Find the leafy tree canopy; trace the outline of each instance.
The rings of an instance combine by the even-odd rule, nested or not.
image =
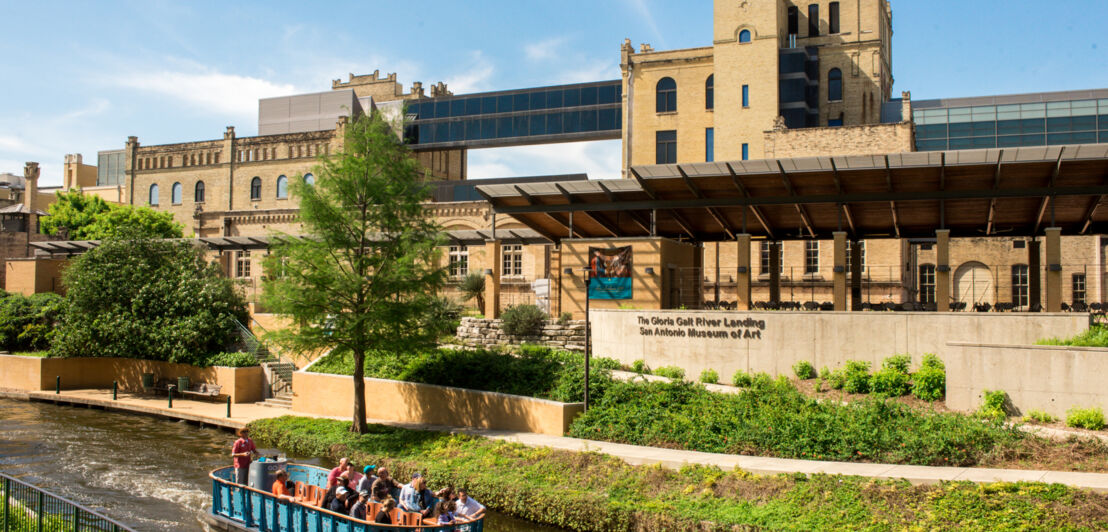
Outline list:
[[[364,363],[366,350],[405,351],[434,342],[437,331],[424,325],[435,304],[435,295],[445,280],[445,271],[435,265],[442,237],[440,227],[426,215],[422,202],[430,196],[421,178],[422,168],[381,116],[374,114],[353,120],[345,126],[343,147],[334,156],[322,157],[315,171],[316,183],[310,186],[301,179],[292,179],[292,194],[299,198],[300,216],[307,237],[279,236],[265,263],[267,280],[263,286],[263,300],[268,309],[292,317],[299,327],[274,334],[278,342],[298,352],[325,348],[346,348],[354,354],[354,432],[365,432]]]
[[[218,265],[207,260],[206,251],[195,242],[156,239],[136,228],[125,228],[110,236],[98,247],[74,259],[63,275],[67,306],[54,339],[53,354],[59,356],[113,356],[201,364],[211,355],[225,350],[236,341],[236,319],[243,323],[247,318],[246,303],[231,281],[222,275]]]
[[[179,238],[183,236],[182,226],[174,221],[171,213],[155,211],[147,207],[119,206],[108,203],[98,196],[84,193],[78,189],[65,192],[58,192],[56,201],[48,207],[48,215],[41,220],[43,231],[51,235],[58,235],[63,229],[70,240],[103,240],[116,234],[124,228],[136,229],[149,236],[161,238]]]

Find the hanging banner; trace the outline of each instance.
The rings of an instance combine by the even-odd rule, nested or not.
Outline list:
[[[588,290],[588,299],[632,299],[632,250],[631,245],[617,248],[589,248],[589,271],[590,280]]]

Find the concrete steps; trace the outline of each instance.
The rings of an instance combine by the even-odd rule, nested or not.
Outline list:
[[[292,405],[292,397],[291,393],[281,393],[274,397],[271,397],[260,403],[260,405],[272,408],[291,409]]]

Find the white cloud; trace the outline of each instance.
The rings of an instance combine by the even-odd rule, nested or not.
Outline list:
[[[532,176],[577,173],[587,173],[590,179],[613,179],[621,177],[621,140],[578,142],[489,149],[470,149],[467,154],[469,179]]]
[[[570,39],[566,36],[547,39],[524,46],[525,57],[532,61],[549,61],[561,57],[560,50]]]
[[[453,74],[445,79],[449,89],[455,94],[463,94],[488,90],[492,75],[495,70],[494,66],[481,51],[475,51],[470,54],[470,60],[464,66],[464,71]]]
[[[0,137],[0,152],[15,152],[30,155],[41,155],[50,153],[49,151],[40,146],[28,142],[17,136],[11,135],[4,135]]]
[[[170,97],[210,111],[232,115],[247,116],[256,115],[258,99],[295,94],[298,88],[290,84],[275,83],[259,78],[227,74],[211,71],[199,72],[163,71],[126,74],[114,79],[116,85]]]
[[[651,10],[647,4],[647,0],[626,0],[630,5],[644,21],[657,41],[655,49],[662,49],[666,48],[665,41],[661,33]]]

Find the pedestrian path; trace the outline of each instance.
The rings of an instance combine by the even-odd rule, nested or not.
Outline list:
[[[660,464],[673,470],[689,465],[715,466],[725,470],[738,468],[756,474],[837,474],[884,479],[903,479],[915,484],[933,484],[942,481],[966,481],[980,483],[1028,481],[1060,484],[1108,493],[1108,474],[1056,471],[903,465],[805,460],[724,454],[657,448],[530,433],[369,420],[375,423],[417,430],[426,430],[466,434],[513,442],[533,447],[545,447],[567,451],[596,452],[611,455],[634,465]],[[232,404],[232,417],[227,417],[226,404],[193,400],[175,399],[171,410],[166,398],[120,393],[117,400],[112,399],[110,390],[91,390],[52,392],[0,392],[0,397],[96,407],[160,416],[233,429],[241,427],[254,420],[298,413],[263,406],[259,404]]]

